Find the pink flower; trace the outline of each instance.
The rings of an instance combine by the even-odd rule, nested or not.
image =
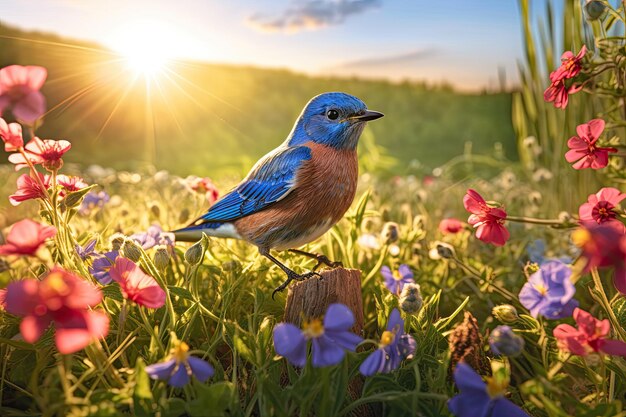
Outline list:
[[[608,163],[608,152],[618,152],[615,148],[607,148],[597,147],[596,143],[605,126],[605,122],[601,119],[593,119],[587,123],[578,126],[577,129],[578,136],[571,137],[567,143],[570,149],[565,155],[566,160],[571,163],[575,162],[572,166],[576,169],[582,169],[587,168],[598,169],[606,167]]]
[[[567,324],[560,324],[554,329],[553,334],[557,341],[560,348],[570,352],[575,355],[584,356],[594,352],[601,352],[611,355],[626,356],[626,343],[616,340],[607,339],[606,337],[610,331],[610,324],[608,319],[600,321],[587,312],[577,307],[574,311],[573,316],[577,324],[578,328],[572,326]]]
[[[66,192],[73,192],[81,190],[89,186],[81,177],[75,176],[57,175],[57,183],[63,187]],[[61,191],[61,195],[65,195],[65,193]]]
[[[39,90],[43,85],[47,76],[47,70],[39,66],[26,66],[13,65],[0,69],[0,116],[6,108],[12,107],[13,114],[17,119],[25,122],[31,124],[41,117],[46,112],[46,103],[45,98]]]
[[[56,141],[48,139],[44,140],[34,137],[24,148],[26,156],[33,164],[42,164],[43,167],[50,171],[59,169],[63,166],[62,155],[71,148],[70,142],[63,140]],[[28,166],[26,158],[20,153],[14,153],[9,156],[9,161],[16,164],[16,170],[23,168]]]
[[[567,51],[561,55],[561,66],[554,71],[550,75],[550,79],[553,83],[558,80],[568,79],[577,76],[580,72],[582,68],[581,62],[583,58],[587,51],[586,47],[584,44],[576,56],[571,51]]]
[[[193,176],[189,176],[186,180],[190,188],[194,191],[200,193],[204,193],[209,204],[213,204],[218,198],[219,192],[217,188],[213,183],[210,178],[204,178]]]
[[[109,272],[112,279],[119,283],[124,297],[140,305],[150,308],[159,308],[163,306],[165,302],[166,295],[164,291],[158,284],[154,278],[142,271],[138,265],[126,258],[118,256],[115,261],[114,265]]]
[[[12,205],[15,206],[19,205],[22,201],[39,198],[45,198],[47,191],[50,187],[51,176],[37,173],[46,189],[44,191],[36,179],[26,174],[21,175],[17,180],[17,190],[14,195],[9,196],[9,200]]]
[[[599,224],[592,223],[584,223],[582,227],[572,233],[572,242],[582,249],[581,257],[585,259],[586,263],[584,268],[584,272],[588,272],[593,268],[597,268],[614,267],[614,285],[620,293],[626,295],[626,238],[622,232],[609,223]]]
[[[14,224],[6,238],[6,244],[0,246],[0,255],[6,256],[11,255],[16,255],[33,256],[44,242],[47,239],[56,235],[57,231],[53,226],[46,226],[29,219],[24,219]]]
[[[20,148],[24,146],[22,135],[22,127],[17,123],[13,123],[7,124],[4,119],[0,118],[0,138],[4,141],[5,145],[5,152],[15,152]]]
[[[583,204],[579,208],[579,218],[581,223],[595,223],[599,224],[606,223],[614,226],[623,234],[626,230],[622,222],[616,219],[617,213],[617,207],[622,200],[626,198],[626,194],[620,192],[617,188],[605,187],[595,194],[591,194],[588,198],[588,202]]]
[[[469,189],[464,197],[463,202],[466,210],[472,213],[468,219],[468,223],[476,229],[476,237],[481,240],[488,243],[492,243],[497,246],[503,246],[510,237],[508,230],[503,225],[507,215],[505,209],[494,207],[490,207],[482,197],[474,189]]]
[[[566,87],[564,78],[559,80],[553,81],[549,87],[545,90],[544,95],[544,100],[547,102],[554,102],[554,106],[557,108],[565,109],[568,103],[569,98],[567,97],[571,94],[574,94],[582,89],[582,85],[577,84],[573,84],[569,87]]]
[[[89,309],[101,302],[102,294],[98,288],[79,277],[59,267],[54,267],[41,282],[35,279],[27,279],[9,284],[7,288],[5,307],[7,312],[23,317],[20,327],[20,331],[25,341],[33,343],[39,339],[50,324],[54,323],[56,331],[55,338],[56,345],[60,353],[69,354],[81,350],[94,340],[105,337],[108,332],[109,319],[105,314]]]
[[[438,227],[438,229],[444,234],[455,234],[463,230],[464,223],[459,220],[455,218],[442,219]]]

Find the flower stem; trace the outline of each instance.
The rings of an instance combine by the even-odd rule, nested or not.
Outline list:
[[[606,311],[608,315],[613,328],[620,340],[626,341],[626,332],[622,328],[612,308],[604,290],[597,268],[592,268],[591,273],[593,280],[595,288],[600,296],[599,300],[603,307]]]
[[[562,221],[558,219],[541,219],[522,216],[507,216],[506,220],[514,222],[526,223],[544,225],[553,226],[570,227],[574,227],[574,225],[567,224]]]

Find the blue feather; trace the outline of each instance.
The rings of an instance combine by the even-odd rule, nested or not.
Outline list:
[[[298,171],[306,161],[311,160],[311,149],[304,146],[297,146],[293,147],[282,147],[264,157],[258,162],[244,181],[210,208],[208,212],[197,220],[196,224],[219,222],[229,222],[256,212],[285,197],[295,187],[295,179]]]

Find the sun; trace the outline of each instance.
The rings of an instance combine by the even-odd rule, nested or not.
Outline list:
[[[122,25],[116,29],[111,37],[111,42],[112,46],[122,57],[126,66],[133,72],[135,76],[143,75],[147,78],[152,78],[166,69],[168,62],[171,58],[170,52],[172,40],[168,33],[167,27],[160,22],[149,20],[141,20]]]

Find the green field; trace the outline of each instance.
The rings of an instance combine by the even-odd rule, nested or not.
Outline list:
[[[133,81],[133,75],[117,57],[95,45],[61,38],[51,35],[25,32],[0,24],[0,68],[9,64],[40,65],[49,69],[48,81],[43,89],[51,109],[38,133],[42,137],[71,140],[74,149],[68,161],[86,164],[95,163],[120,169],[139,169],[145,162],[181,175],[238,176],[246,172],[257,159],[283,141],[305,103],[313,96],[326,91],[344,91],[362,98],[370,108],[384,112],[386,117],[371,126],[363,139],[361,155],[369,154],[365,168],[379,173],[422,174],[464,152],[467,142],[471,142],[473,153],[492,153],[496,142],[502,143],[506,158],[517,160],[514,132],[511,125],[511,94],[462,94],[445,87],[432,87],[416,83],[393,84],[386,81],[310,77],[284,70],[185,62],[171,63],[168,72],[156,76],[147,89],[143,77]]]

